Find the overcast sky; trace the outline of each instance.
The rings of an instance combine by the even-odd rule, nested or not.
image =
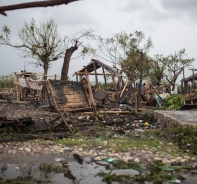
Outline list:
[[[123,31],[128,33],[136,31],[141,31],[145,34],[146,38],[151,37],[154,46],[150,51],[150,55],[161,54],[165,56],[179,51],[182,49],[186,49],[187,58],[194,58],[195,60],[191,68],[197,68],[197,0],[121,0],[82,0],[82,1],[71,3],[67,5],[63,5],[54,7],[42,8],[37,8],[9,11],[7,13],[7,17],[0,15],[0,26],[7,25],[11,28],[12,34],[12,42],[15,43],[18,41],[17,37],[19,29],[23,26],[24,22],[34,18],[36,22],[41,23],[52,18],[57,24],[59,32],[62,36],[71,35],[82,30],[90,28],[94,30],[96,35],[100,35],[104,37],[110,37],[114,34]],[[43,72],[43,68],[37,68],[27,63],[23,58],[19,56],[19,51],[8,46],[0,46],[0,75],[7,75],[13,72],[19,72],[25,67],[27,71],[38,72]],[[72,80],[72,74],[76,71],[81,69],[83,65],[89,64],[91,58],[88,57],[84,59],[72,60],[70,65],[69,76]],[[49,71],[50,74],[55,74],[60,75],[63,61],[63,58],[53,63],[52,67]],[[25,2],[32,2],[27,0],[0,0],[0,6]],[[186,77],[192,74],[192,72],[188,70],[186,73]]]

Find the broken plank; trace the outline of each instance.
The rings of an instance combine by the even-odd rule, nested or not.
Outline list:
[[[11,137],[8,138],[4,138],[0,139],[0,142],[4,142],[13,141],[27,139],[38,139],[51,140],[55,140],[62,139],[68,136],[66,135],[68,134],[64,133],[59,134],[61,133],[53,134],[55,133],[51,134],[52,133],[48,134],[15,134]]]
[[[100,113],[107,114],[114,114],[112,113],[119,114],[128,114],[132,112],[129,111],[99,111]]]

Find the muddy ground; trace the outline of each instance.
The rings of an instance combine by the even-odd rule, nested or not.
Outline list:
[[[191,170],[196,172],[197,168],[197,156],[190,154],[189,147],[182,152],[174,152],[174,150],[179,150],[177,146],[171,142],[164,142],[157,140],[153,137],[147,137],[147,139],[155,141],[156,145],[151,148],[149,147],[127,146],[126,150],[118,148],[122,144],[124,144],[124,139],[128,138],[125,130],[124,134],[115,133],[108,140],[105,136],[104,139],[99,139],[99,133],[94,134],[94,138],[89,135],[89,131],[83,131],[84,128],[82,128],[80,137],[75,136],[73,137],[64,138],[66,142],[64,144],[52,141],[33,140],[0,142],[0,160],[1,166],[9,164],[13,164],[19,166],[38,166],[43,163],[56,163],[56,159],[60,158],[68,161],[73,159],[73,154],[76,153],[82,157],[89,157],[93,161],[100,161],[107,157],[124,160],[126,162],[133,162],[145,165],[157,161],[165,165],[170,165],[183,166]],[[10,120],[14,120],[27,117],[31,117],[37,124],[41,123],[43,126],[43,119],[49,121],[57,116],[57,113],[49,111],[42,107],[35,106],[35,104],[22,103],[20,104],[13,104],[1,109],[1,116],[4,112],[5,117]],[[150,114],[154,112],[149,109],[146,115],[133,116],[130,120],[124,114],[122,120],[127,120],[132,121],[136,118],[142,117],[143,123],[147,121],[151,124]],[[138,125],[133,128],[131,123],[131,129],[134,134],[137,132],[136,140],[143,138],[145,140],[143,136],[145,126],[141,127]],[[107,122],[105,118],[98,115],[98,117],[93,119],[95,121],[102,122],[102,127]],[[71,118],[78,122],[82,115],[75,115]],[[116,115],[109,118],[117,123],[119,119]],[[96,145],[94,140],[91,142],[86,142],[87,139],[94,139],[97,138]],[[189,118],[193,120],[196,118],[196,111],[192,111],[194,118]],[[157,115],[160,117],[160,121],[166,117],[165,115]],[[110,131],[118,127],[114,127],[113,121]],[[123,123],[120,128],[123,128],[128,125]],[[83,120],[87,123],[86,115],[85,114]],[[90,148],[85,144],[91,144]],[[177,118],[181,116],[177,113]],[[116,142],[119,138],[121,142]],[[73,141],[73,145],[69,143]],[[193,177],[197,177],[195,173]],[[80,144],[77,142],[83,142]]]

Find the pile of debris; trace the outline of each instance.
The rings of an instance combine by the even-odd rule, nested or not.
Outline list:
[[[100,129],[106,129],[124,133],[128,133],[128,131],[132,131],[137,129],[141,129],[140,132],[147,128],[160,128],[155,126],[155,122],[151,113],[141,113],[137,114],[133,111],[126,111],[125,106],[121,106],[115,111],[99,111],[99,110],[95,113],[91,111],[81,112],[78,111],[76,112],[71,111],[69,112],[56,111],[53,107],[52,111],[50,106],[26,102],[22,102],[18,103],[6,103],[5,106],[1,106],[0,113],[0,133],[4,133],[9,134],[9,133],[20,134],[20,138],[24,133],[26,138],[28,133],[29,138],[35,137],[40,138],[46,137],[46,134],[48,134],[48,139],[56,138],[61,136],[66,137],[70,132],[73,133],[80,131],[85,130],[87,134],[91,135],[96,133]],[[52,138],[50,134],[54,134]],[[37,134],[37,136],[34,135]],[[57,136],[54,135],[57,134]]]
[[[110,126],[115,130],[130,130],[138,128],[155,128],[154,120],[146,116],[147,112],[139,117],[139,112],[144,106],[144,110],[155,109],[156,104],[162,105],[163,100],[167,94],[163,90],[161,87],[152,87],[152,85],[150,77],[143,78],[143,84],[140,89],[138,81],[128,81],[124,82],[122,74],[116,70],[97,60],[92,60],[89,64],[85,66],[80,70],[75,73],[76,77],[76,81],[72,81],[56,80],[56,75],[47,75],[52,79],[45,80],[39,78],[44,75],[42,74],[27,72],[15,73],[16,83],[16,88],[15,95],[0,93],[0,131],[5,133],[12,132],[24,133],[28,132],[27,127],[34,133],[43,133],[48,132],[50,133],[69,132],[73,134],[80,129],[89,129],[93,132],[93,126],[105,127]],[[95,78],[96,84],[92,86],[89,76],[94,76]],[[99,83],[98,77],[101,76],[104,78],[104,84]],[[110,77],[112,82],[111,82],[110,86],[106,83]],[[98,72],[100,68],[102,72]]]

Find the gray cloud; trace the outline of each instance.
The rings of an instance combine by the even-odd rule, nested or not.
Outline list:
[[[11,29],[14,44],[17,40],[17,35],[24,22],[34,18],[37,23],[45,22],[50,18],[54,19],[62,36],[71,36],[77,32],[91,28],[95,30],[95,34],[105,37],[109,37],[112,35],[121,31],[132,32],[136,30],[141,31],[148,37],[151,36],[154,46],[154,53],[163,54],[169,54],[184,48],[193,57],[197,58],[197,55],[195,50],[197,41],[196,35],[197,27],[196,21],[197,19],[196,14],[197,4],[196,0],[134,0],[125,0],[121,1],[115,0],[84,0],[72,3],[55,7],[26,9],[10,11],[7,12],[8,17],[0,16],[0,29],[6,23]],[[5,46],[0,46],[0,53],[1,57],[0,64],[0,75],[8,74],[14,71],[20,71],[23,67],[25,60],[18,56],[18,51]],[[70,67],[70,73],[71,75],[82,66],[87,64],[90,60],[90,58],[86,58],[84,62],[80,59],[79,61],[75,60],[72,61]],[[56,62],[50,70],[50,73],[55,73],[60,74],[63,60]],[[28,0],[0,0],[0,6],[17,3],[28,2]],[[28,64],[28,68],[33,71],[38,70]],[[38,69],[42,72],[42,67]]]
[[[194,21],[197,21],[197,1],[195,0],[162,0],[161,3],[162,7],[172,16],[177,18],[178,19],[185,17],[190,19]]]
[[[164,6],[162,7],[173,9],[187,10],[196,9],[197,7],[197,1],[195,0],[162,0],[161,3]]]
[[[166,15],[165,11],[163,11],[158,2],[153,1],[149,0],[139,0],[141,1],[129,0],[131,1],[126,1],[128,2],[118,9],[120,9],[120,11],[127,13],[130,18],[130,21],[134,21],[136,20],[142,24],[143,23],[147,25],[147,23],[149,24],[148,26],[151,24],[158,24],[162,21],[167,21],[168,17],[168,15]]]
[[[128,14],[133,15],[135,15],[130,19],[137,19],[141,21],[145,21],[149,23],[157,23],[158,25],[161,23],[174,19],[180,20],[181,19],[184,21],[188,20],[197,21],[197,12],[196,14],[197,6],[197,1],[195,0],[162,0],[158,1],[150,0],[141,0],[137,1],[133,0],[131,0],[119,7],[119,10]]]

